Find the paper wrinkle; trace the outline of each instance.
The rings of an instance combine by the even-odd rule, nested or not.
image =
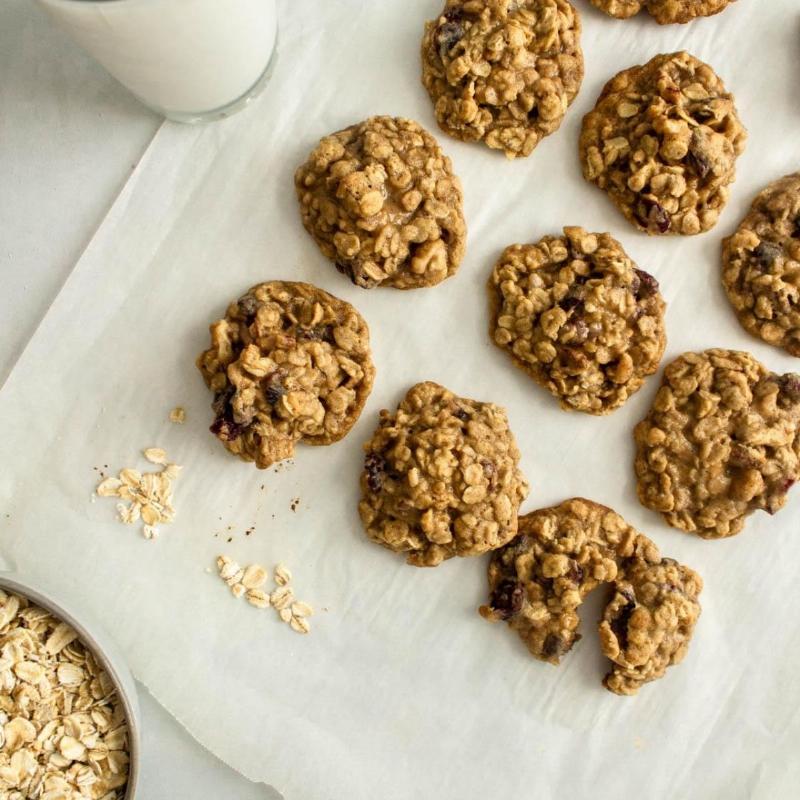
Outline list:
[[[631,431],[656,393],[655,378],[615,414],[601,419],[567,413],[490,345],[484,282],[501,248],[576,224],[617,236],[640,267],[657,275],[668,303],[668,360],[684,350],[718,345],[749,350],[775,370],[789,371],[795,362],[741,331],[719,288],[719,245],[763,184],[797,167],[785,131],[796,127],[784,80],[794,85],[796,12],[791,2],[737,3],[720,16],[681,28],[659,28],[648,19],[618,22],[586,9],[583,42],[587,57],[587,82],[562,127],[527,159],[512,163],[482,147],[452,141],[439,132],[418,75],[422,22],[440,10],[432,1],[365,5],[355,1],[311,5],[281,2],[281,51],[273,81],[251,109],[219,124],[193,128],[164,123],[0,392],[1,456],[11,466],[0,481],[0,507],[10,509],[0,543],[21,568],[101,613],[138,677],[202,744],[239,772],[302,800],[510,795],[615,797],[647,787],[647,798],[735,796],[745,785],[787,791],[800,705],[800,686],[784,666],[800,659],[800,599],[792,589],[800,504],[796,497],[775,518],[755,514],[740,537],[711,544],[672,530],[636,501]],[[486,598],[485,559],[456,559],[432,570],[417,570],[365,539],[356,512],[361,451],[382,407],[394,408],[412,382],[433,379],[461,394],[506,405],[532,488],[525,511],[581,494],[609,505],[657,542],[663,553],[697,568],[705,580],[704,611],[685,662],[634,698],[616,698],[600,686],[607,665],[597,652],[596,610],[582,615],[585,638],[557,669],[535,661],[505,625],[488,625],[475,611]],[[207,325],[250,285],[273,278],[309,280],[355,304],[370,324],[378,380],[361,418],[346,440],[326,448],[299,447],[294,464],[277,474],[237,462],[208,433],[211,399],[192,362],[208,342]],[[413,115],[436,135],[463,182],[470,241],[460,273],[437,288],[414,292],[357,289],[335,271],[301,227],[292,181],[293,170],[321,136],[376,113]],[[614,72],[681,45],[712,63],[735,94],[751,137],[728,208],[715,231],[697,238],[649,239],[631,229],[600,191],[582,181],[576,151],[581,118]],[[146,446],[161,446],[184,467],[176,488],[177,518],[154,543],[114,520],[113,501],[89,502],[99,467],[133,466]],[[204,572],[222,552],[244,563],[289,564],[299,594],[317,609],[305,638],[232,596],[216,576]],[[186,425],[171,425],[166,417],[176,404],[187,408]]]

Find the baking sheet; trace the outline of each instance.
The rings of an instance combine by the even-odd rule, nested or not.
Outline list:
[[[668,359],[687,349],[720,346],[748,349],[777,371],[796,368],[796,361],[745,335],[729,310],[719,284],[719,246],[764,183],[799,167],[800,13],[792,0],[742,0],[722,15],[683,27],[658,27],[648,19],[617,23],[581,3],[588,77],[563,127],[528,159],[512,162],[479,146],[460,144],[439,133],[419,78],[418,45],[423,21],[439,11],[433,0],[282,2],[280,54],[272,84],[250,110],[222,123],[194,128],[165,123],[88,247],[1,392],[0,552],[8,560],[107,620],[138,678],[205,746],[248,776],[297,799],[519,796],[735,798],[792,798],[800,779],[797,742],[800,735],[800,598],[795,590],[800,496],[773,518],[756,514],[738,538],[709,543],[672,530],[635,501],[631,432],[655,393],[656,379],[609,419],[566,414],[489,343],[484,283],[498,251],[513,241],[532,241],[569,223],[616,234],[639,265],[657,275],[668,304]],[[482,622],[475,610],[485,599],[485,559],[459,559],[422,571],[365,540],[356,513],[361,450],[381,407],[393,407],[411,383],[437,380],[456,392],[506,405],[532,488],[524,511],[580,494],[612,506],[657,542],[664,553],[695,567],[706,579],[702,617],[685,663],[632,698],[614,697],[599,685],[605,668],[595,632],[599,598],[584,607],[584,638],[558,669],[534,661],[506,627]],[[359,422],[343,442],[327,448],[301,448],[290,468],[262,473],[230,457],[208,433],[210,397],[192,362],[207,342],[207,325],[250,284],[276,278],[309,280],[355,304],[370,323],[378,381]],[[462,179],[470,234],[467,255],[457,276],[434,289],[412,292],[358,290],[332,268],[300,226],[292,182],[293,170],[321,135],[378,112],[415,117],[436,134]],[[728,208],[714,232],[691,239],[650,240],[632,230],[600,192],[582,181],[576,153],[580,120],[607,78],[620,69],[681,47],[710,62],[734,92],[751,137]],[[136,455],[150,445],[163,446],[184,468],[176,489],[177,520],[154,543],[115,521],[113,500],[90,501],[98,472],[145,464]],[[222,551],[242,562],[288,563],[299,595],[317,607],[310,636],[302,637],[233,596],[208,568]],[[175,404],[187,407],[188,423],[175,427],[166,417]]]

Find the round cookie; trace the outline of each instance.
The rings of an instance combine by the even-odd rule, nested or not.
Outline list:
[[[792,355],[800,357],[800,173],[794,173],[772,183],[757,196],[749,212],[733,236],[724,239],[722,253],[723,267],[722,276],[723,284],[739,320],[745,329],[769,343],[783,348]]]
[[[737,115],[733,97],[710,67],[686,52],[656,56],[644,66],[635,66],[620,73],[606,84],[593,110],[584,117],[579,147],[584,178],[605,191],[623,214],[635,227],[650,234],[696,234],[713,228],[728,199],[728,187],[735,179],[735,160],[745,148],[746,132]]]
[[[304,226],[328,258],[357,285],[368,289],[379,285],[405,289],[433,286],[455,273],[464,255],[466,234],[461,183],[453,173],[451,161],[442,152],[434,137],[413,120],[383,116],[371,118],[324,138],[295,173],[295,184]]]
[[[449,135],[467,142],[482,141],[491,148],[502,150],[510,158],[530,155],[541,139],[557,130],[582,84],[584,68],[580,40],[581,27],[579,14],[568,0],[447,0],[439,18],[426,23],[422,46],[422,81],[432,100],[439,125]]]
[[[733,0],[591,0],[592,4],[610,16],[622,19],[631,17],[644,10],[648,12],[659,24],[686,23],[698,17],[707,17],[722,12]]]
[[[664,319],[665,305],[655,278],[635,266],[618,241],[606,233],[592,234],[579,227],[564,227],[564,237],[545,236],[538,244],[508,246],[498,261],[489,280],[491,314],[490,333],[496,345],[511,355],[513,362],[554,395],[563,408],[604,415],[616,409],[641,387],[645,377],[656,371],[666,344]]]
[[[382,410],[378,429],[365,447],[365,466],[361,478],[362,498],[358,509],[368,537],[395,552],[408,553],[407,562],[416,566],[434,566],[451,557],[477,555],[505,544],[517,533],[517,511],[529,488],[518,466],[520,454],[508,424],[506,413],[500,406],[459,397],[436,383],[424,382],[411,387],[395,413]]]
[[[662,559],[656,545],[611,509],[582,498],[574,498],[554,507],[542,509],[520,517],[518,537],[492,555],[488,571],[490,594],[489,604],[480,608],[481,616],[492,621],[506,620],[536,658],[556,665],[580,638],[578,608],[590,592],[601,584],[612,584],[613,594],[600,625],[602,651],[615,663],[603,684],[617,694],[635,694],[641,684],[662,676],[668,666],[681,660],[700,610],[697,598],[703,583],[694,572],[669,559]]]
[[[211,347],[200,355],[196,362],[208,387],[214,392],[215,419],[210,429],[230,452],[262,469],[292,456],[296,442],[326,446],[344,437],[358,418],[373,385],[375,371],[371,360],[368,325],[351,305],[308,283],[275,281],[257,285],[228,307],[225,317],[210,325]]]
[[[648,414],[633,431],[637,449],[635,465],[641,504],[660,513],[671,526],[711,539],[732,536],[741,530],[748,515],[759,508],[773,514],[785,505],[788,490],[800,476],[800,375],[775,375],[746,352],[715,349],[681,355],[665,368],[662,384]]]

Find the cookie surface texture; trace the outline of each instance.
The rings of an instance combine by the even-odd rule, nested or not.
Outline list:
[[[520,454],[502,407],[459,397],[438,384],[426,381],[411,388],[395,412],[381,411],[378,429],[365,447],[365,466],[361,478],[362,498],[358,509],[368,537],[397,553],[406,553],[408,563],[418,566],[434,566],[453,556],[478,555],[508,542],[517,532],[517,511],[529,488],[518,466]]]
[[[580,88],[584,71],[583,57],[580,45],[581,24],[579,14],[568,0],[448,0],[439,17],[426,24],[422,45],[422,81],[431,98],[439,126],[449,135],[467,142],[482,141],[491,148],[503,151],[507,157],[528,156],[542,139],[557,130]]]
[[[800,476],[800,376],[794,374],[776,375],[746,352],[715,349],[697,353],[685,353],[666,366],[661,386],[648,414],[635,428],[636,457],[635,462],[639,498],[643,505],[662,514],[669,525],[711,539],[732,536],[742,530],[747,516],[757,509],[773,514],[785,505],[788,490]]]
[[[368,325],[353,306],[308,283],[275,281],[256,285],[228,307],[225,317],[210,325],[211,345],[196,361],[208,387],[213,391],[215,419],[210,429],[230,452],[262,469],[293,455],[296,442],[327,446],[343,438],[355,423],[371,390],[375,373],[371,358]]]
[[[746,330],[767,342],[784,349],[791,355],[800,357],[800,172],[773,182],[758,195],[735,233],[723,242],[723,285],[740,322]]]
[[[641,387],[645,378],[656,371],[666,343],[664,318],[665,304],[655,278],[635,266],[618,241],[606,233],[594,234],[577,227],[566,227],[562,237],[547,236],[536,244],[508,246],[495,266],[489,281],[490,333],[495,344],[510,355],[514,363],[555,396],[563,408],[597,414],[606,414],[616,409]]]
[[[323,138],[295,174],[295,184],[303,225],[327,258],[356,285],[366,288],[380,286],[407,289],[434,286],[455,273],[465,253],[466,234],[461,183],[453,173],[452,164],[431,134],[411,119],[374,117]]]
[[[733,98],[711,67],[685,52],[657,56],[643,66],[635,66],[620,73],[607,83],[593,110],[584,117],[579,147],[584,178],[606,192],[614,204],[635,227],[652,235],[678,234],[691,235],[707,231],[715,225],[728,200],[729,186],[734,181],[736,159],[744,151],[746,132],[738,116]]]

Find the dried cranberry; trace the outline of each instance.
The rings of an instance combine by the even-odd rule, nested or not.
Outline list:
[[[757,247],[752,251],[753,255],[761,269],[769,269],[773,264],[777,258],[783,254],[783,250],[781,246],[777,244],[765,241],[761,241]]]
[[[542,648],[542,655],[547,659],[560,656],[564,651],[565,641],[560,637],[551,633],[545,639]]]
[[[264,378],[264,395],[267,402],[273,405],[279,401],[286,393],[286,388],[282,382],[285,373],[280,369],[271,373]]]
[[[632,291],[637,299],[644,299],[655,295],[659,290],[659,284],[656,278],[643,270],[635,269],[636,280],[632,283]]]
[[[376,453],[368,453],[365,458],[364,467],[367,479],[367,484],[371,492],[376,493],[380,492],[383,486],[386,464],[385,459],[380,455]]]
[[[800,375],[792,372],[779,376],[778,381],[781,393],[794,402],[800,401]]]
[[[800,239],[800,216],[795,218],[793,226],[793,230],[791,234],[792,238]]]
[[[626,589],[621,592],[627,603],[619,609],[618,616],[613,619],[610,624],[612,631],[617,638],[620,650],[623,651],[627,648],[628,642],[628,623],[636,605],[634,596],[630,590]]]
[[[584,571],[582,567],[576,562],[572,562],[568,573],[568,577],[574,582],[580,584],[583,579],[584,575]]]
[[[751,451],[748,447],[739,443],[734,443],[731,448],[729,460],[730,465],[736,468],[745,469],[752,469],[759,465],[760,462],[756,454]]]
[[[646,217],[643,221],[648,229],[657,231],[663,234],[668,232],[671,227],[671,220],[668,213],[660,203],[653,201],[649,201]]]
[[[238,306],[241,314],[244,316],[246,324],[249,326],[255,321],[259,305],[258,301],[251,295],[245,295],[239,299]]]
[[[461,408],[457,408],[453,413],[457,418],[463,421],[467,421],[469,419],[469,415],[467,411]]]
[[[793,479],[785,479],[781,485],[781,492],[786,493],[792,488],[796,481]]]
[[[300,339],[316,341],[323,341],[329,343],[333,343],[333,326],[328,325],[311,328],[306,328],[298,330],[297,337]]]
[[[568,295],[561,300],[558,304],[561,309],[567,312],[573,311],[580,311],[583,307],[583,302],[579,297],[572,295]]]
[[[522,608],[524,593],[522,585],[519,581],[507,579],[500,582],[491,594],[490,603],[491,608],[503,619],[507,619],[518,613]]]
[[[219,438],[228,441],[232,441],[238,438],[247,426],[235,421],[232,405],[232,400],[235,395],[235,389],[229,385],[225,390],[216,396],[212,406],[216,416],[214,421],[210,427],[210,431]]]
[[[706,148],[703,137],[696,128],[691,139],[687,160],[700,179],[703,180],[712,172],[712,165],[707,155]]]
[[[443,61],[463,37],[465,33],[460,14],[456,18],[451,11],[449,16],[446,14],[448,21],[440,25],[436,32],[436,42],[440,57]]]

